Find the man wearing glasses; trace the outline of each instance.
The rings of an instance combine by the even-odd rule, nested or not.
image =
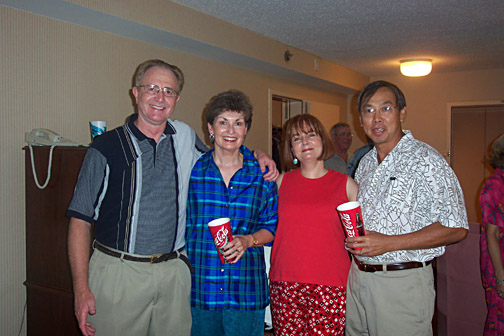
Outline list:
[[[358,99],[360,121],[365,133],[373,142],[375,147],[363,157],[357,169],[355,180],[359,185],[358,200],[361,204],[366,235],[362,237],[347,238],[347,247],[354,256],[348,279],[347,296],[347,314],[346,335],[432,335],[431,321],[433,316],[435,300],[432,260],[444,253],[445,246],[463,240],[467,234],[468,224],[462,191],[455,174],[440,154],[430,146],[415,139],[410,132],[401,130],[406,116],[406,103],[404,95],[396,85],[383,81],[377,81],[369,84],[361,93]]]
[[[96,138],[87,152],[83,162],[72,200],[67,213],[71,217],[68,240],[69,258],[73,280],[75,313],[83,335],[147,335],[189,335],[191,324],[190,302],[191,266],[185,252],[186,201],[189,178],[194,163],[207,148],[188,125],[170,118],[180,97],[185,78],[179,68],[160,60],[150,60],[138,65],[132,90],[139,112],[130,116],[128,123]],[[262,157],[261,161],[271,169],[265,178],[274,179],[278,174],[271,159]],[[94,252],[89,260],[92,235]],[[90,226],[94,223],[93,234]]]
[[[350,127],[347,123],[339,122],[332,127],[330,132],[333,145],[335,153],[330,159],[325,160],[324,164],[325,168],[332,169],[340,172],[346,175],[349,161],[348,158],[348,150],[352,143],[352,135]]]

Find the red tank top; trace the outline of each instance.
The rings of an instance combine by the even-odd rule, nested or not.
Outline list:
[[[346,286],[348,273],[350,265],[350,258],[344,247],[345,234],[336,210],[337,206],[348,201],[346,190],[347,175],[331,170],[321,178],[315,179],[305,178],[297,169],[284,175],[279,192],[278,216],[279,220],[272,251],[270,277],[271,281],[283,281],[318,284],[334,286]]]

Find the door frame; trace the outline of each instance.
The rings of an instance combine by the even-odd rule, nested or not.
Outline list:
[[[302,101],[304,106],[306,106],[304,113],[310,113],[310,101],[304,96],[290,93],[269,88],[268,91],[268,153],[271,157],[272,139],[272,102],[273,96],[279,96],[287,98],[294,100]]]
[[[494,100],[485,100],[483,101],[468,101],[452,102],[448,102],[446,106],[447,106],[446,114],[447,118],[447,141],[448,147],[446,152],[441,153],[446,159],[450,166],[452,166],[451,152],[452,144],[452,122],[451,113],[453,107],[461,106],[477,106],[496,105],[500,105],[504,104],[504,101]]]

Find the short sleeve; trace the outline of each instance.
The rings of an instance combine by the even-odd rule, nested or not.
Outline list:
[[[468,221],[464,198],[461,186],[455,174],[441,156],[435,155],[431,155],[429,159],[431,167],[429,173],[432,184],[430,188],[432,195],[432,206],[431,208],[432,222],[438,222],[447,227],[454,228],[462,227],[468,229]]]
[[[78,177],[73,196],[67,211],[67,216],[81,219],[87,222],[92,223],[96,220],[97,216],[95,207],[97,198],[103,182],[107,165],[105,157],[100,152],[94,148],[90,148],[86,153]]]

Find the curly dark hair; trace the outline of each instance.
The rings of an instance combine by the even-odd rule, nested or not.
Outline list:
[[[238,90],[233,89],[220,93],[219,94],[211,98],[205,109],[205,113],[206,121],[212,126],[217,117],[222,113],[226,111],[232,111],[242,113],[247,127],[247,131],[250,129],[252,121],[253,107],[247,95]]]

